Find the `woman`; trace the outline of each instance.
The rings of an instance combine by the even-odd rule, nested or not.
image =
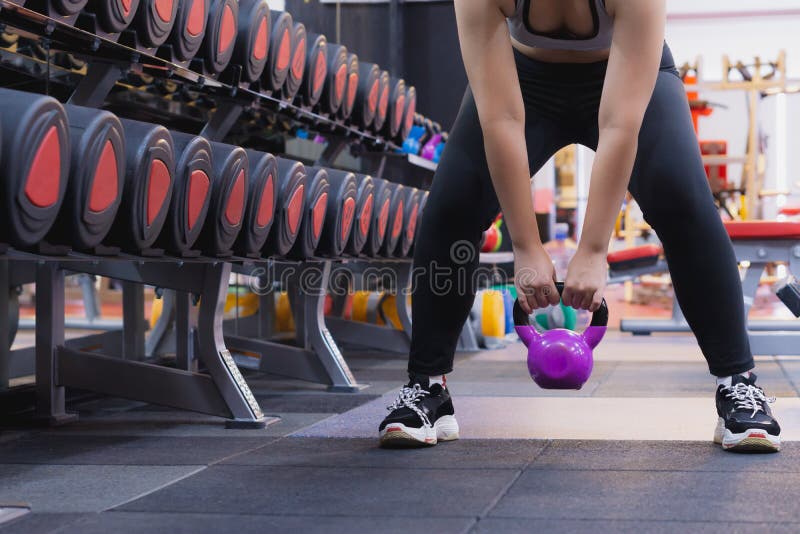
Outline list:
[[[526,312],[558,302],[553,263],[540,242],[532,204],[529,178],[561,147],[576,142],[596,150],[582,236],[565,281],[564,304],[594,312],[602,300],[607,275],[606,248],[626,189],[630,191],[662,242],[678,300],[717,382],[716,402],[719,418],[714,440],[727,449],[779,450],[781,429],[772,416],[763,390],[755,385],[754,365],[746,330],[742,294],[735,256],[710,194],[682,83],[664,39],[665,0],[454,0],[460,41],[469,84],[432,186],[415,253],[416,281],[412,307],[414,324],[409,365],[410,379],[379,428],[382,444],[430,444],[458,437],[458,427],[444,375],[451,371],[457,338],[474,300],[474,287],[459,291],[457,280],[471,280],[477,266],[477,247],[483,231],[501,209],[512,238],[515,261],[515,281]],[[462,249],[468,242],[473,252],[465,263]]]

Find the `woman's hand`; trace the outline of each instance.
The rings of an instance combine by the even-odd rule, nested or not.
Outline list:
[[[542,245],[538,244],[533,246],[524,248],[514,247],[515,267],[515,284],[517,288],[519,302],[522,308],[526,313],[530,314],[536,309],[558,304],[560,299],[554,282],[555,278],[555,268],[549,255]]]
[[[593,312],[600,308],[607,279],[607,261],[605,252],[596,252],[583,250],[579,247],[569,264],[562,300],[565,305],[578,309],[586,309]]]

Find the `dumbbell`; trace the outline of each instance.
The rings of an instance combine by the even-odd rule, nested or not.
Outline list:
[[[208,213],[197,243],[205,255],[217,256],[228,256],[232,254],[233,246],[241,230],[248,190],[248,182],[249,164],[246,152],[243,148],[221,143],[211,142],[213,169],[211,177],[211,198]]]
[[[65,196],[68,180],[70,161],[70,135],[66,113],[60,103],[51,97],[6,89],[0,89],[0,177],[3,185],[0,189],[0,242],[7,243],[20,247],[31,247],[43,239],[54,223]]]
[[[323,111],[334,115],[339,111],[343,103],[347,87],[348,66],[347,62],[348,58],[348,53],[346,47],[336,44],[328,43],[327,50],[328,55],[327,74],[320,102],[320,106]]]
[[[404,79],[394,78],[390,78],[389,86],[388,109],[386,119],[383,126],[382,133],[388,139],[393,139],[397,138],[402,128],[405,117],[406,105],[406,85]]]
[[[356,209],[357,191],[357,184],[355,175],[351,172],[332,169],[325,169],[329,186],[325,219],[317,251],[321,255],[329,257],[340,257],[351,236]],[[323,169],[316,167],[309,167],[310,172],[315,172]]]
[[[413,242],[411,248],[409,249],[408,256],[413,257],[414,250],[419,238],[421,232],[421,228],[425,209],[429,196],[429,191],[422,191],[420,196],[419,209],[417,218],[417,222],[415,226],[415,234]]]
[[[372,223],[375,204],[375,186],[372,177],[365,175],[356,175],[357,184],[356,207],[355,217],[353,227],[350,238],[345,249],[345,253],[355,256],[359,256],[364,248],[367,242]]]
[[[326,37],[323,35],[309,33],[307,36],[308,43],[307,54],[305,65],[305,70],[299,93],[300,93],[301,104],[310,107],[314,107],[319,102],[324,90],[326,80],[328,76],[328,53],[329,49]]]
[[[299,90],[303,79],[307,57],[306,52],[308,47],[306,30],[304,25],[299,22],[295,22],[292,28],[292,47],[290,67],[283,88],[283,98],[289,102],[293,101]]]
[[[123,128],[117,116],[105,111],[71,105],[65,105],[69,123],[71,154],[69,179],[64,202],[55,225],[48,234],[47,241],[56,244],[67,245],[80,250],[89,250],[99,246],[110,230],[118,211],[123,194],[125,165],[125,145]]]
[[[402,236],[404,225],[403,225],[405,213],[406,195],[406,188],[400,184],[388,182],[386,186],[391,193],[391,201],[386,231],[386,236],[384,244],[381,250],[381,255],[385,257],[395,257],[395,252]]]
[[[227,69],[232,70],[234,65],[241,67],[241,80],[248,83],[256,82],[261,76],[266,65],[269,49],[269,33],[271,25],[270,10],[266,0],[239,0],[238,29],[231,64]]]
[[[379,90],[376,110],[372,129],[376,134],[380,134],[387,119],[390,94],[391,94],[390,77],[388,71],[381,71],[379,78]]]
[[[276,209],[276,188],[277,162],[274,156],[268,153],[251,150],[246,150],[250,167],[249,169],[250,181],[243,226],[236,243],[234,250],[242,256],[259,257],[266,241],[273,223]]]
[[[363,253],[370,257],[378,257],[386,239],[392,199],[392,190],[388,187],[389,182],[385,180],[377,178],[373,178],[374,188],[374,197],[373,208],[369,233],[365,246],[363,249]]]
[[[305,205],[298,238],[288,256],[293,259],[303,260],[314,257],[321,238],[326,216],[329,193],[330,188],[325,169],[307,169],[307,180],[305,192]]]
[[[414,86],[407,86],[405,102],[405,109],[403,115],[403,124],[397,140],[401,143],[410,135],[411,130],[414,125],[414,121],[417,101],[416,90]]]
[[[161,46],[168,38],[175,24],[178,8],[178,0],[140,0],[133,22],[129,25],[126,32],[120,37],[120,42],[134,48],[150,51],[154,48]]]
[[[21,5],[24,4],[26,9],[29,9],[45,15],[62,23],[72,25],[75,23],[81,11],[86,5],[88,0],[29,0],[26,2],[13,2]]]
[[[103,38],[114,41],[118,39],[121,32],[128,28],[133,21],[139,6],[139,0],[93,0],[88,2],[80,14],[77,21],[78,27]]]
[[[158,51],[159,56],[176,63],[186,64],[192,60],[198,53],[204,40],[211,0],[179,0],[175,23],[167,42]]]
[[[121,119],[125,136],[125,178],[121,203],[107,240],[108,244],[114,245],[131,252],[146,254],[154,253],[150,249],[158,237],[166,221],[174,185],[175,153],[171,134],[164,126],[125,119]]]
[[[217,77],[230,63],[234,51],[239,17],[239,3],[235,0],[212,0],[207,14],[206,29],[201,47],[191,63],[193,69],[210,77]]]
[[[276,158],[277,163],[276,186],[276,204],[274,220],[263,250],[264,256],[286,256],[294,245],[300,230],[305,206],[305,193],[307,178],[305,167],[301,162],[280,158]]]
[[[407,257],[413,245],[416,234],[416,228],[418,221],[422,192],[416,188],[410,187],[404,187],[404,197],[403,201],[404,205],[403,226],[401,236],[394,252],[394,256],[399,257]]]
[[[347,56],[347,81],[345,95],[339,110],[339,115],[344,121],[351,117],[355,105],[359,82],[359,62],[357,54],[349,53]]]
[[[178,256],[188,256],[198,254],[193,249],[206,221],[211,198],[211,177],[213,173],[213,164],[211,147],[208,141],[203,137],[177,132],[171,132],[176,155],[175,183],[168,214],[164,227],[156,243],[158,247]]]
[[[352,119],[358,126],[364,129],[371,127],[374,123],[380,94],[381,82],[380,83],[381,72],[378,66],[374,64],[361,62],[359,65],[359,79],[356,94],[355,105],[352,111]]]
[[[262,81],[266,89],[275,92],[280,91],[283,86],[288,75],[292,56],[292,39],[293,21],[291,15],[286,12],[273,10],[271,13],[272,27],[270,35],[270,42],[267,65],[262,76]]]

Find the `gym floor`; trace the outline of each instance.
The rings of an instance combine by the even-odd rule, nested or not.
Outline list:
[[[356,394],[329,394],[322,386],[254,374],[247,379],[266,413],[282,418],[264,430],[226,430],[219,419],[117,399],[90,400],[72,405],[81,421],[57,429],[8,431],[0,433],[0,520],[4,505],[28,502],[33,512],[0,526],[0,532],[239,532],[433,531],[438,532],[617,532],[737,532],[763,528],[775,533],[800,531],[800,514],[794,493],[800,485],[800,381],[800,357],[757,357],[758,380],[777,401],[774,408],[784,429],[784,451],[771,455],[727,454],[710,442],[716,420],[713,401],[714,383],[692,338],[686,334],[633,337],[613,331],[597,350],[594,375],[580,392],[541,391],[527,377],[523,350],[517,343],[502,350],[459,355],[455,371],[448,378],[462,430],[462,440],[420,450],[383,450],[376,447],[376,427],[404,377],[405,359],[400,355],[347,351],[346,355],[358,380],[371,386]]]

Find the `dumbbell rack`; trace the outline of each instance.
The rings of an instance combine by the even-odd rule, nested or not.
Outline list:
[[[95,94],[108,93],[116,82],[128,73],[147,75],[176,82],[225,103],[226,116],[212,117],[208,124],[211,131],[224,126],[230,127],[244,109],[249,108],[278,113],[282,117],[349,141],[365,144],[368,148],[378,151],[396,150],[397,146],[383,138],[297,105],[290,103],[270,94],[257,92],[241,82],[223,83],[157,57],[102,38],[74,27],[58,22],[43,15],[16,5],[7,0],[0,0],[0,27],[8,27],[28,39],[38,40],[45,50],[58,50],[85,58],[89,63],[86,77],[92,83],[86,83],[81,91],[81,100],[94,100]],[[47,71],[39,74],[47,84],[54,78],[73,82],[80,74],[53,66],[44,61],[34,60],[5,51],[4,56],[14,56],[18,63],[33,62]]]
[[[262,427],[271,421],[265,418],[237,366],[255,367],[243,357],[232,357],[225,343],[263,355],[257,367],[263,371],[329,384],[333,390],[352,391],[360,389],[325,324],[323,305],[332,265],[331,259],[295,264],[272,260],[195,258],[183,259],[120,255],[105,259],[61,250],[51,251],[51,257],[8,249],[0,262],[0,288],[35,282],[37,286],[36,347],[12,351],[0,342],[0,389],[7,388],[10,375],[37,373],[37,414],[45,423],[56,424],[75,419],[65,411],[63,389],[67,386],[226,417],[230,426]],[[201,135],[211,140],[222,140],[245,111],[272,115],[291,129],[299,126],[322,133],[330,143],[316,164],[330,166],[343,149],[354,146],[380,156],[374,174],[380,177],[388,156],[398,148],[386,139],[268,94],[255,91],[235,78],[225,83],[47,17],[4,0],[0,0],[0,31],[7,28],[29,40],[38,42],[48,56],[45,61],[0,48],[0,69],[10,69],[44,85],[46,93],[57,84],[72,89],[69,103],[100,108],[117,83],[136,76],[168,81],[213,100],[216,104],[194,119],[202,124]],[[230,272],[249,273],[265,266],[274,270],[298,269],[299,274],[289,284],[300,347],[291,347],[275,342],[268,330],[271,293],[262,297],[263,313],[258,323],[239,322],[223,329],[222,314]],[[77,273],[105,276],[123,281],[123,328],[64,342],[64,276]],[[166,367],[145,359],[161,342],[169,323],[159,324],[146,340],[144,319],[144,283],[167,293],[174,311],[175,367]],[[85,74],[54,65],[49,56],[51,49],[72,54],[88,61]],[[297,291],[297,279],[311,269],[320,269],[319,294]],[[395,333],[407,344],[411,317],[403,299],[398,299],[398,309],[407,331]],[[411,268],[407,259],[387,262],[403,281]],[[8,325],[8,292],[0,291],[0,324]],[[191,306],[199,301],[197,317],[192,318]],[[255,339],[244,336],[256,327]],[[354,332],[351,324],[343,332]]]
[[[221,261],[196,260],[172,261],[156,258],[122,256],[112,260],[72,253],[66,256],[44,259],[40,256],[9,250],[0,263],[0,285],[35,281],[37,320],[35,348],[10,352],[2,343],[0,368],[13,368],[15,359],[24,360],[33,352],[36,364],[37,418],[46,424],[61,424],[74,420],[75,416],[66,412],[64,387],[70,387],[200,412],[227,418],[229,427],[260,428],[268,423],[224,343],[222,331],[222,310],[232,265]],[[201,373],[191,368],[171,368],[144,362],[143,284],[156,285],[195,295],[199,301],[196,356],[206,372]],[[67,272],[91,274],[115,278],[134,285],[127,285],[123,329],[64,342],[64,277]]]

